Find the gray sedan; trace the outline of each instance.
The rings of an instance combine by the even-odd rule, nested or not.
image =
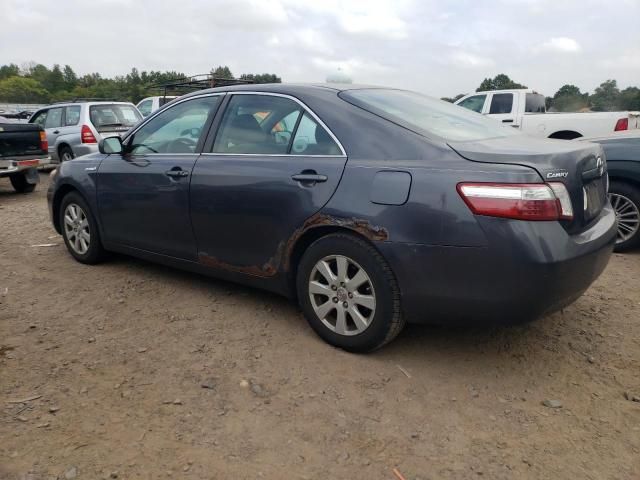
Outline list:
[[[605,269],[616,239],[616,218],[606,196],[606,165],[600,145],[529,138],[480,115],[413,92],[372,87],[280,84],[226,87],[189,94],[152,114],[122,137],[111,137],[100,142],[100,152],[61,164],[47,192],[52,221],[76,261],[96,264],[111,250],[277,292],[296,300],[312,328],[328,343],[350,351],[370,351],[394,339],[406,322],[459,323],[513,323],[531,320],[574,302]]]

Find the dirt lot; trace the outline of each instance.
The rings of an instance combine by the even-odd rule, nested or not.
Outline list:
[[[46,176],[34,194],[15,195],[5,179],[0,185],[0,479],[162,479],[394,479],[394,467],[408,480],[489,478],[604,479],[640,479],[640,403],[631,399],[640,392],[640,254],[616,255],[599,281],[572,307],[533,324],[514,328],[478,328],[459,330],[410,326],[393,344],[374,354],[359,356],[332,349],[314,335],[294,305],[277,296],[119,256],[99,266],[83,266],[72,259],[49,223],[45,198]],[[545,400],[559,400],[561,408],[543,406]]]

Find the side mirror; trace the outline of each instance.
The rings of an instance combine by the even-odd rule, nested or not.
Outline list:
[[[102,139],[99,143],[99,149],[100,153],[107,154],[115,154],[122,153],[123,151],[122,139],[118,136],[113,136]]]

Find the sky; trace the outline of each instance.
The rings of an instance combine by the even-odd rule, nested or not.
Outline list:
[[[321,82],[339,70],[347,74],[354,82],[411,89],[439,97],[474,91],[483,79],[504,72],[516,81],[550,96],[563,84],[575,84],[584,91],[591,91],[606,79],[616,79],[621,87],[640,86],[640,0],[454,0],[179,0],[0,0],[0,64],[17,63],[69,64],[80,74],[99,72],[104,76],[125,75],[133,66],[141,70],[176,70],[190,75],[204,73],[218,65],[228,65],[233,73],[276,73],[286,82]]]

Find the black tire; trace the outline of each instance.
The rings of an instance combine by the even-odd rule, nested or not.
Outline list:
[[[60,148],[59,153],[59,159],[60,163],[71,160],[76,157],[75,156],[71,148],[67,146],[64,146]]]
[[[317,334],[329,344],[351,352],[366,352],[378,349],[395,338],[404,326],[405,322],[401,313],[400,292],[393,272],[385,260],[373,246],[364,240],[354,235],[340,233],[322,237],[309,246],[302,257],[297,270],[296,286],[299,303],[306,319]],[[357,263],[369,277],[375,292],[375,309],[367,327],[360,333],[349,335],[339,334],[328,327],[315,312],[309,293],[309,282],[315,266],[320,260],[334,255],[344,256]]]
[[[628,183],[617,181],[612,181],[609,190],[609,194],[619,195],[629,200],[634,204],[637,211],[640,212],[640,189]],[[617,240],[614,251],[619,252],[625,252],[640,246],[640,225],[631,237],[623,241]],[[612,197],[612,205],[616,206],[615,200]]]
[[[27,181],[25,174],[19,174],[10,176],[10,181],[15,191],[19,193],[30,193],[35,190],[36,184],[32,184]]]
[[[85,264],[96,264],[103,260],[106,256],[106,252],[103,248],[97,223],[93,214],[88,205],[80,194],[76,192],[69,192],[62,200],[59,212],[59,220],[64,241],[70,254],[78,261]],[[65,212],[70,204],[74,204],[81,208],[88,222],[90,237],[88,248],[85,253],[80,253],[73,248],[67,229],[65,225]]]

